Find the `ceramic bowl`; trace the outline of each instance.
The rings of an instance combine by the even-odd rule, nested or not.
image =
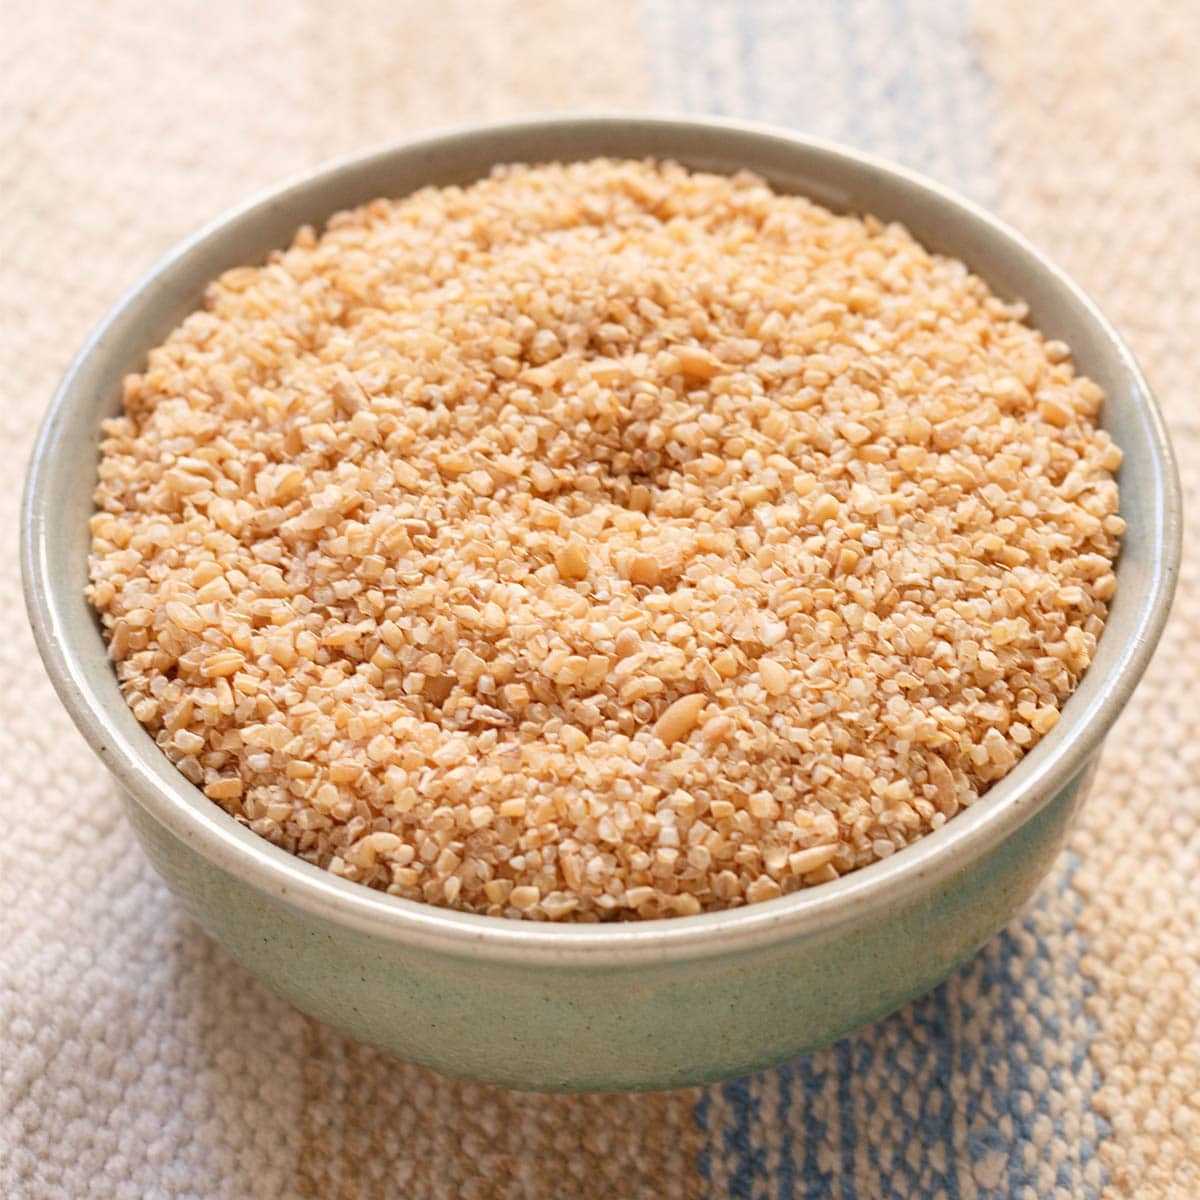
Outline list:
[[[587,117],[489,126],[399,145],[333,164],[272,191],[199,232],[161,263],[123,300],[86,345],[57,392],[33,453],[23,511],[23,561],[28,609],[46,669],[80,731],[119,784],[130,819],[150,859],[190,914],[247,969],[307,1013],[403,1059],[461,1076],[537,1090],[661,1089],[741,1074],[831,1042],[933,987],[1010,919],[1051,866],[1083,797],[1103,738],[1142,674],[1164,624],[1178,567],[1181,504],[1175,468],[1158,409],[1130,353],[1089,299],[1028,242],[971,203],[905,170],[852,151],[779,131],[720,121]],[[201,300],[205,283],[234,265],[260,262],[300,225],[379,196],[474,180],[500,162],[584,159],[599,155],[671,157],[697,169],[757,171],[781,191],[802,193],[828,206],[901,221],[928,247],[963,259],[1001,295],[1026,299],[1034,325],[1073,346],[1079,367],[1106,390],[1102,422],[1126,453],[1119,479],[1128,531],[1118,568],[1119,588],[1093,664],[1053,732],[978,803],[908,849],[829,884],[726,913],[598,926],[541,924],[464,914],[402,900],[335,877],[283,852],[237,824],[176,772],[124,704],[96,620],[83,599],[99,423],[118,410],[121,378]]]

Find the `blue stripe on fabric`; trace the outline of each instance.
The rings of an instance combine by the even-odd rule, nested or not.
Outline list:
[[[716,39],[711,22],[713,6],[704,0],[696,0],[693,9],[693,24],[696,29],[703,31],[703,46],[699,48],[696,60],[701,66],[704,83],[704,95],[699,106],[702,111],[722,116],[732,115],[722,100],[717,64],[711,51],[712,46]]]
[[[762,108],[758,79],[756,59],[756,34],[749,0],[737,0],[736,11],[736,24],[739,47],[739,63],[743,84],[743,93],[748,115],[753,116],[758,114]]]
[[[854,1076],[856,1090],[863,1087],[864,1080],[872,1079],[878,1080],[877,1049],[883,1039],[875,1036],[864,1036],[860,1033],[853,1036],[850,1040],[853,1048]],[[851,1179],[852,1196],[857,1196],[856,1183]],[[869,1130],[863,1130],[867,1135],[867,1145],[873,1145],[872,1140],[869,1135]],[[880,1028],[879,1032],[886,1036],[886,1032]],[[856,1126],[855,1135],[857,1139],[859,1131]]]
[[[699,1098],[693,1108],[693,1118],[697,1128],[702,1134],[706,1135],[710,1134],[709,1117],[711,1102],[710,1090],[705,1089],[700,1092]],[[706,1139],[699,1150],[697,1158],[697,1172],[705,1182],[710,1183],[712,1179],[711,1162],[711,1142]]]
[[[784,1063],[778,1070],[779,1101],[778,1116],[781,1134],[780,1159],[777,1194],[780,1200],[795,1200],[796,1165],[791,1138],[787,1135],[790,1128],[793,1091],[796,1085],[797,1065],[793,1063]],[[801,1114],[805,1115],[803,1091],[801,1093]]]
[[[914,1026],[915,1038],[905,1040],[902,1030],[891,1024],[880,1028],[883,1053],[877,1060],[880,1086],[890,1094],[891,1102],[901,1121],[906,1123],[903,1097],[906,1091],[917,1085],[927,1054],[928,1039],[922,1033],[919,1023]],[[885,1200],[916,1195],[917,1174],[903,1155],[895,1156],[892,1163],[885,1163],[878,1145],[872,1140],[868,1150],[868,1159],[878,1180]],[[903,1062],[905,1048],[911,1050],[913,1062],[911,1069]]]
[[[992,1018],[992,1036],[987,1042],[980,1062],[976,1048],[964,1041],[957,1059],[960,1073],[969,1078],[978,1063],[982,1083],[967,1097],[967,1150],[970,1163],[999,1158],[1005,1163],[1002,1178],[995,1188],[981,1188],[977,1194],[985,1200],[1002,1200],[1025,1189],[1037,1194],[1038,1170],[1025,1165],[1024,1149],[1033,1143],[1035,1123],[1048,1110],[1027,1101],[1037,1098],[1033,1077],[1035,1067],[1046,1071],[1049,1092],[1061,1094],[1070,1086],[1083,1084],[1089,1041],[1081,1039],[1072,1048],[1070,1079],[1064,1078],[1063,1065],[1048,1058],[1047,1049],[1056,1051],[1075,1030],[1065,1031],[1055,1009],[1055,998],[1064,981],[1077,981],[1079,955],[1071,953],[1069,962],[1056,961],[1039,935],[1039,925],[1052,914],[1048,894],[1044,892],[1031,912],[996,938],[972,967],[979,972],[979,990]],[[1058,1166],[1055,1186],[1087,1200],[1100,1194],[1086,1183],[1087,1168],[1097,1155],[1095,1140],[1079,1136],[1076,1140],[1078,1164],[1068,1159]],[[1059,909],[1057,932],[1064,937],[1068,951],[1082,950],[1075,924],[1081,904],[1077,901],[1064,911]],[[1067,1005],[1073,1027],[1084,1022],[1083,999],[1073,994]],[[1000,1118],[1012,1127],[1009,1135],[984,1109],[984,1100],[990,1096]],[[1068,893],[1079,859],[1069,852],[1063,888]],[[1054,1125],[1056,1135],[1063,1140],[1067,1133],[1061,1118]],[[1026,952],[1023,943],[1034,942],[1033,953]]]
[[[907,0],[893,0],[887,6],[890,28],[895,44],[902,48],[898,63],[898,71],[885,91],[885,96],[892,104],[901,152],[906,161],[922,166],[926,166],[928,144],[925,131],[930,128],[927,112],[926,90],[912,69],[916,48],[913,33],[913,18]]]
[[[1088,1054],[1091,1045],[1100,1033],[1099,1024],[1089,1015],[1087,1002],[1095,994],[1096,984],[1092,977],[1079,970],[1083,996],[1072,1001],[1071,1010],[1073,1021],[1086,1029],[1087,1038],[1076,1041],[1071,1065],[1074,1077],[1078,1082],[1085,1067],[1089,1067]],[[1081,1131],[1080,1140],[1081,1175],[1085,1178],[1089,1165],[1098,1159],[1098,1141],[1107,1138],[1112,1132],[1110,1123],[1093,1106],[1089,1105],[1085,1118],[1090,1115],[1096,1126],[1096,1138],[1091,1137]],[[1080,960],[1086,952],[1086,946],[1078,925],[1083,907],[1083,897],[1073,890],[1073,881],[1081,862],[1080,855],[1068,848],[1066,855],[1068,866],[1065,886],[1071,891],[1075,901],[1071,913],[1072,929],[1079,942]],[[1095,1195],[1103,1195],[1109,1181],[1109,1175],[1101,1163],[1100,1186]],[[1091,1095],[1097,1090],[1097,1073],[1093,1067],[1089,1072],[1092,1084]]]
[[[936,1042],[937,1079],[943,1090],[939,1121],[946,1152],[947,1168],[941,1177],[949,1200],[959,1200],[960,1194],[954,1146],[954,1097],[951,1087],[955,1049],[952,1018],[950,1010],[950,988],[943,984],[935,994],[938,1017],[938,1035]]]
[[[864,65],[858,51],[858,39],[854,26],[855,10],[858,6],[858,0],[847,0],[847,3],[833,3],[833,16],[839,37],[839,49],[844,58],[850,79],[864,79]],[[845,137],[859,147],[870,146],[873,140],[869,135],[864,122],[862,105],[850,102],[844,123]]]
[[[828,1200],[832,1193],[832,1173],[821,1168],[821,1157],[828,1133],[828,1124],[818,1112],[817,1103],[825,1092],[829,1073],[820,1065],[830,1060],[830,1051],[799,1058],[778,1068],[779,1101],[780,1157],[778,1187],[771,1190],[782,1200],[794,1200],[801,1195],[806,1200]],[[794,1139],[789,1133],[797,1125],[803,1132]]]
[[[1071,1063],[1074,1079],[1078,1082],[1085,1067],[1089,1068],[1093,1096],[1096,1090],[1097,1075],[1088,1062],[1088,1050],[1099,1033],[1098,1023],[1087,1013],[1087,1001],[1095,993],[1095,981],[1078,967],[1087,948],[1077,925],[1083,909],[1083,898],[1073,887],[1073,881],[1081,862],[1080,856],[1073,850],[1067,849],[1066,854],[1068,868],[1064,885],[1074,899],[1070,915],[1071,934],[1078,942],[1079,958],[1075,964],[1081,984],[1082,995],[1073,998],[1070,1007],[1073,1023],[1086,1029],[1087,1038],[1076,1041]],[[1099,1157],[1097,1141],[1081,1132],[1079,1140],[1080,1154],[1080,1186],[1085,1187],[1088,1166]],[[1111,1131],[1111,1126],[1095,1109],[1094,1105],[1089,1105],[1088,1113],[1095,1121],[1099,1137],[1104,1139]],[[1093,1194],[1102,1195],[1109,1180],[1108,1173],[1102,1169],[1100,1187]]]
[[[828,1133],[828,1124],[815,1112],[815,1100],[824,1094],[828,1072],[818,1068],[815,1056],[807,1056],[799,1061],[803,1092],[805,1123],[803,1174],[805,1200],[822,1200],[831,1195],[832,1183],[832,1174],[821,1170],[820,1153]],[[823,1054],[821,1061],[826,1061],[828,1056]]]
[[[723,1147],[727,1159],[733,1166],[728,1194],[740,1200],[749,1200],[753,1197],[755,1179],[765,1175],[766,1147],[755,1145],[753,1134],[759,1123],[759,1104],[752,1091],[752,1082],[756,1077],[744,1077],[722,1084],[722,1094],[732,1112],[732,1121],[725,1131]]]
[[[853,1089],[854,1073],[854,1047],[852,1039],[845,1039],[836,1045],[835,1050],[838,1076],[837,1085],[837,1100],[839,1111],[841,1176],[839,1180],[841,1197],[845,1200],[855,1200],[857,1194],[854,1176],[857,1133],[855,1122]]]

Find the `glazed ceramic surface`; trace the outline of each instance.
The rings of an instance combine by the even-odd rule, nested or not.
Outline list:
[[[28,610],[48,673],[79,728],[121,786],[130,818],[153,863],[191,914],[248,969],[305,1011],[401,1057],[455,1074],[531,1089],[598,1090],[670,1087],[743,1073],[829,1042],[926,991],[1007,922],[1050,867],[1084,794],[1101,741],[1144,670],[1165,620],[1178,569],[1181,509],[1174,463],[1157,408],[1129,352],[1086,296],[1023,239],[968,202],[910,173],[844,149],[763,128],[713,121],[593,117],[529,122],[468,130],[370,153],[289,183],[202,231],[156,268],[119,306],[86,346],[58,391],[34,451],[24,504],[22,552]],[[671,157],[697,169],[754,169],[780,190],[805,194],[827,206],[902,221],[927,247],[962,258],[1001,295],[1026,299],[1034,325],[1073,346],[1078,366],[1107,392],[1102,421],[1126,453],[1120,481],[1127,534],[1118,569],[1119,587],[1095,660],[1054,731],[980,802],[910,848],[832,883],[731,912],[606,926],[552,925],[457,913],[398,899],[334,877],[279,850],[238,825],[175,771],[123,703],[98,625],[83,598],[100,420],[118,411],[121,379],[201,300],[205,284],[229,266],[260,262],[297,228],[374,197],[476,179],[500,162],[583,159],[600,155]]]

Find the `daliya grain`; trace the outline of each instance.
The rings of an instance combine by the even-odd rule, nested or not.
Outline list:
[[[347,878],[414,899],[508,917],[589,920],[680,915],[772,898],[890,855],[970,804],[1047,732],[1091,659],[1115,585],[1118,450],[1095,424],[1101,391],[959,262],[926,253],[903,229],[775,195],[756,177],[693,174],[671,164],[597,161],[569,166],[505,167],[471,188],[432,189],[336,215],[320,237],[306,228],[264,267],[229,271],[124,388],[124,415],[105,424],[89,588],[130,706],[185,776],[261,836]]]

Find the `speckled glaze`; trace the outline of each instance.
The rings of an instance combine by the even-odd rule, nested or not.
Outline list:
[[[717,121],[583,117],[478,128],[386,149],[328,167],[276,190],[202,231],[157,267],[117,308],[83,350],[56,395],[34,451],[23,510],[22,551],[28,609],[45,667],[73,719],[121,787],[128,814],[152,862],[190,913],[249,970],[308,1013],[400,1057],[453,1074],[537,1090],[622,1090],[672,1087],[744,1073],[830,1042],[929,989],[1007,922],[1049,868],[1084,797],[1100,742],[1141,676],[1161,631],[1178,571],[1181,507],[1175,467],[1157,407],[1129,352],[1086,296],[1023,239],[968,202],[910,173],[851,151],[768,129]],[[230,266],[261,261],[299,226],[379,195],[401,195],[425,184],[467,183],[501,162],[583,159],[600,155],[671,157],[698,169],[758,171],[780,190],[803,193],[826,205],[903,221],[926,246],[962,258],[1000,294],[1027,299],[1035,325],[1073,346],[1078,365],[1107,392],[1102,421],[1127,454],[1119,477],[1128,534],[1118,568],[1119,588],[1096,658],[1056,729],[979,803],[912,847],[833,883],[732,912],[607,926],[555,926],[456,913],[394,898],[332,876],[277,849],[235,823],[174,770],[125,706],[83,593],[100,420],[119,407],[120,380],[201,298],[205,283]]]

